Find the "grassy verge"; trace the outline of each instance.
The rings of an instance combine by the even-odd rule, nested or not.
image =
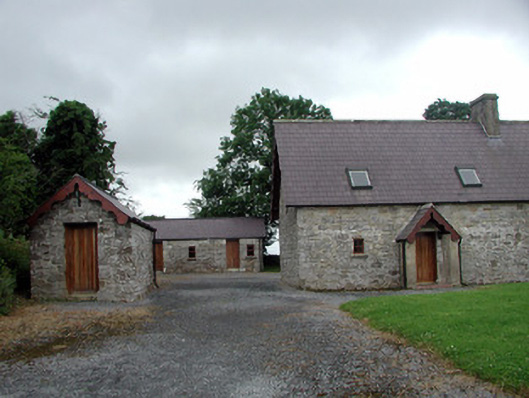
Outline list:
[[[30,359],[59,352],[75,344],[87,341],[92,341],[112,335],[124,335],[134,333],[146,322],[151,321],[153,309],[147,306],[101,310],[88,310],[84,309],[66,310],[52,303],[36,303],[30,300],[21,300],[16,308],[10,315],[0,317],[0,360],[13,360]]]
[[[444,293],[427,295],[391,296],[368,298],[343,304],[341,308],[351,313],[355,318],[366,319],[370,326],[401,336],[413,344],[429,348],[447,358],[456,366],[464,371],[508,389],[529,395],[529,283],[519,283],[485,287],[467,291]]]

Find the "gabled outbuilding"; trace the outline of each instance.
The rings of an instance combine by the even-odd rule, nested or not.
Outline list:
[[[204,273],[234,271],[258,272],[263,270],[263,240],[266,234],[264,220],[260,218],[242,217],[228,217],[226,218],[205,218],[169,219],[150,221],[151,225],[157,229],[156,236],[156,258],[157,270],[164,271],[168,273]]]
[[[77,175],[35,211],[28,221],[31,228],[30,237],[31,263],[31,290],[33,298],[54,299],[90,299],[114,301],[132,301],[144,296],[154,284],[153,257],[153,245],[155,228],[139,219],[133,211],[124,206],[116,199],[81,176]]]
[[[287,283],[302,288],[318,290],[351,290],[495,283],[529,280],[529,122],[499,121],[496,94],[486,94],[471,102],[472,114],[469,121],[275,121],[276,143],[273,174],[272,218],[279,219],[282,278]]]

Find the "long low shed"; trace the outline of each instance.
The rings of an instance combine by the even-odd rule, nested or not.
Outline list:
[[[264,220],[259,218],[235,217],[231,218],[171,219],[149,221],[156,230],[156,269],[170,273],[201,273],[235,271],[258,272],[263,270],[263,239],[266,234]]]

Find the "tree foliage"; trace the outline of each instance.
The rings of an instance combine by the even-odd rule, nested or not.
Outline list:
[[[117,181],[115,169],[114,155],[115,142],[106,140],[105,136],[106,122],[100,120],[88,106],[77,101],[64,101],[59,103],[55,109],[51,111],[42,137],[35,148],[34,160],[39,172],[38,184],[40,201],[46,200],[59,188],[63,185],[77,173],[98,185],[102,189],[109,190],[112,183],[117,182],[123,185],[122,181]]]
[[[143,216],[142,219],[144,221],[151,221],[164,220],[167,218],[164,216],[153,215],[155,214],[151,215]]]
[[[264,217],[267,225],[267,243],[272,243],[275,225],[269,220],[271,184],[271,172],[273,157],[274,133],[273,121],[277,119],[333,119],[329,109],[302,97],[294,98],[282,94],[277,90],[263,88],[252,97],[250,103],[242,107],[237,107],[231,118],[231,137],[222,137],[220,147],[221,155],[217,156],[216,167],[205,170],[201,179],[194,182],[202,197],[193,199],[187,205],[194,217],[214,217],[245,216]]]
[[[36,184],[37,172],[24,150],[12,144],[5,138],[0,138],[0,229],[10,234],[19,235],[25,231],[25,220],[34,209],[35,205]]]
[[[18,148],[29,156],[31,156],[36,145],[37,141],[37,131],[34,129],[27,126],[24,122],[22,116],[14,111],[7,111],[6,113],[0,116],[0,138],[4,139],[6,143]]]
[[[466,120],[470,119],[471,108],[469,103],[455,102],[450,102],[445,99],[437,99],[434,103],[430,104],[423,114],[423,117],[427,120]]]

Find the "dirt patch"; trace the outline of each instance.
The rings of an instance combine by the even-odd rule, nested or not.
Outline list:
[[[0,317],[0,360],[17,360],[30,359],[62,351],[71,346],[88,340],[92,341],[113,335],[124,335],[136,332],[142,328],[145,323],[152,320],[153,308],[149,306],[144,306],[124,308],[83,309],[62,309],[60,303],[37,303],[30,300],[23,300],[12,314],[8,316]]]

